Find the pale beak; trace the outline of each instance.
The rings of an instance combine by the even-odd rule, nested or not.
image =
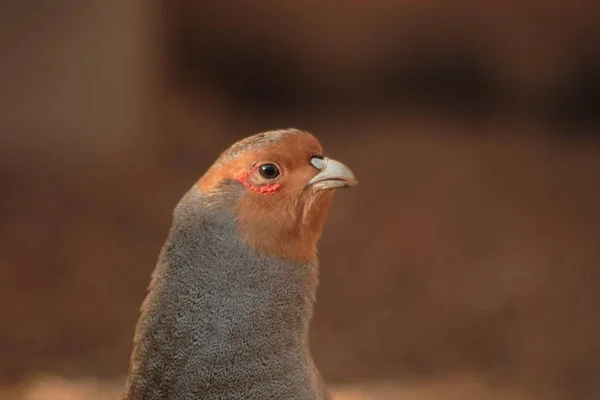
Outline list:
[[[307,185],[319,190],[339,188],[348,187],[356,185],[358,182],[351,170],[346,166],[340,162],[326,157],[325,158],[313,157],[311,164],[321,171],[309,181]]]

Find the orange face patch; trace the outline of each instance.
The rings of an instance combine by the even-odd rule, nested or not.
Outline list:
[[[321,155],[323,150],[317,139],[309,133],[298,131],[293,131],[290,133],[282,136],[280,140],[271,142],[267,145],[237,154],[235,158],[230,158],[229,150],[225,151],[198,183],[198,188],[205,193],[213,191],[219,184],[228,179],[235,179],[253,192],[264,194],[271,194],[294,187],[296,190],[302,187],[318,172],[310,163],[310,158],[315,155]],[[281,176],[274,182],[263,182],[255,181],[252,177],[257,171],[259,164],[272,160],[281,168]],[[231,147],[236,148],[237,143]]]
[[[226,180],[235,180],[249,190],[237,195],[235,212],[238,224],[239,233],[245,242],[259,254],[292,259],[305,263],[314,264],[316,260],[316,244],[320,236],[333,196],[333,192],[318,192],[307,187],[308,182],[319,172],[310,162],[312,156],[322,156],[323,150],[316,138],[309,133],[298,131],[290,131],[273,140],[268,138],[266,144],[253,146],[249,151],[240,151],[240,144],[235,144],[231,149],[223,153],[220,158],[198,183],[198,188],[204,193],[217,192],[216,188]],[[274,163],[279,169],[280,175],[273,179],[266,179],[259,174],[258,169],[266,163]]]

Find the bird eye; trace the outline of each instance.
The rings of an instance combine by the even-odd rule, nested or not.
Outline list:
[[[270,164],[264,164],[259,167],[259,172],[262,177],[266,179],[273,179],[277,178],[280,174],[280,172],[277,166],[269,163]]]

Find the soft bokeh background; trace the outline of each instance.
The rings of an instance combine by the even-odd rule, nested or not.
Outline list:
[[[455,2],[429,1],[215,1],[67,0],[27,2],[3,1],[0,14],[0,399],[115,399],[119,395],[127,368],[134,326],[157,255],[168,230],[172,207],[222,150],[236,140],[256,132],[293,126],[316,133],[329,153],[352,167],[361,182],[356,188],[338,193],[321,245],[322,276],[311,344],[318,365],[340,399],[494,399],[599,399],[600,390],[600,5],[590,1]]]

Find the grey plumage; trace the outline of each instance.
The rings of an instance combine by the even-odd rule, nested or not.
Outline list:
[[[315,298],[314,288],[309,282],[316,279],[317,265],[300,266],[292,261],[261,256],[249,249],[236,233],[231,197],[216,202],[193,187],[183,198],[175,209],[173,224],[153,275],[150,292],[142,307],[142,314],[136,330],[135,343],[124,399],[134,400],[143,399],[265,400],[272,399],[330,399],[308,351],[308,328]]]

